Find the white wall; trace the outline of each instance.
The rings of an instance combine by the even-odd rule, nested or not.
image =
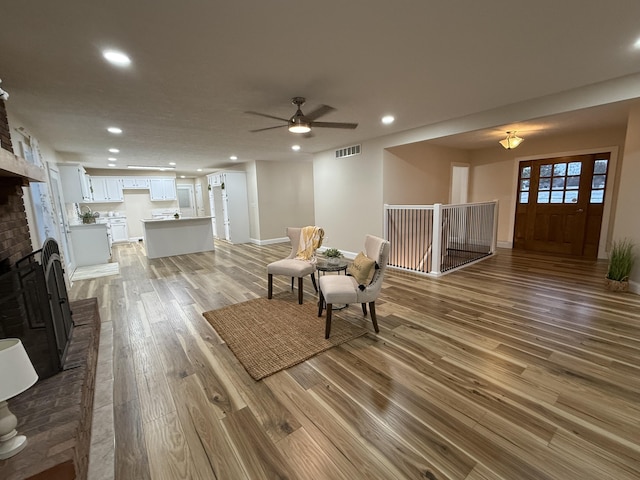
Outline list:
[[[362,154],[350,157],[336,159],[334,150],[318,154],[314,157],[313,168],[315,208],[315,220],[317,225],[324,228],[326,237],[324,246],[337,248],[346,252],[357,253],[363,249],[365,233],[383,236],[383,143],[373,142],[362,143]]]
[[[257,190],[255,198],[250,196],[250,213],[255,214],[255,208],[258,214],[257,224],[259,228],[258,235],[252,234],[252,238],[267,241],[285,237],[285,228],[291,226],[300,226],[314,225],[316,221],[314,213],[314,174],[312,162],[307,161],[255,161],[255,183]],[[248,178],[248,188],[252,185]]]
[[[640,189],[637,184],[640,179],[640,103],[631,110],[627,129],[623,159],[621,163],[621,172],[612,238],[617,240],[627,238],[631,239],[635,244],[637,258],[636,263],[630,277],[631,287],[636,293],[640,293],[640,218],[638,214],[638,208],[640,204]]]

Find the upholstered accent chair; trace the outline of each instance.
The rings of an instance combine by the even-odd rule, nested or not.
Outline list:
[[[283,275],[291,277],[291,289],[294,290],[294,278],[298,278],[298,303],[303,304],[303,279],[306,275],[310,275],[313,286],[316,292],[318,292],[315,276],[316,267],[315,258],[315,251],[321,244],[324,232],[320,227],[316,231],[316,238],[308,243],[307,248],[300,249],[301,243],[301,234],[304,228],[298,227],[287,227],[286,233],[291,242],[291,253],[284,259],[273,262],[267,265],[268,283],[268,299],[272,299],[273,289],[273,275]]]
[[[363,314],[367,316],[367,302],[375,332],[379,333],[375,309],[375,302],[380,292],[389,257],[390,243],[384,239],[371,235],[366,235],[363,254],[369,259],[375,261],[372,278],[361,285],[354,275],[324,275],[319,278],[320,295],[318,315],[320,318],[326,304],[326,317],[325,338],[330,338],[332,310],[334,304],[344,304],[361,303]]]

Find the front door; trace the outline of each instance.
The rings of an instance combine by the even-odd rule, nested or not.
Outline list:
[[[597,257],[604,202],[604,197],[610,153],[599,153],[519,162],[518,190],[514,234],[514,248],[540,252],[553,253],[591,258]]]

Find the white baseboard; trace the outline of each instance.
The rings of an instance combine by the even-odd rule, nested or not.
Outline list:
[[[512,249],[513,247],[513,242],[511,241],[497,241],[497,247],[500,248]]]
[[[283,237],[279,238],[270,239],[262,240],[250,238],[250,243],[261,246],[289,242],[289,238],[287,237]]]

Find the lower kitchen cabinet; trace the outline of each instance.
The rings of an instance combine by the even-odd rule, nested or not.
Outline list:
[[[111,228],[111,232],[112,242],[128,242],[129,240],[127,222],[126,218],[109,218],[108,222],[109,222]]]
[[[96,265],[108,263],[111,257],[109,241],[106,224],[83,224],[79,225],[71,225],[70,228],[74,255],[77,266]]]

